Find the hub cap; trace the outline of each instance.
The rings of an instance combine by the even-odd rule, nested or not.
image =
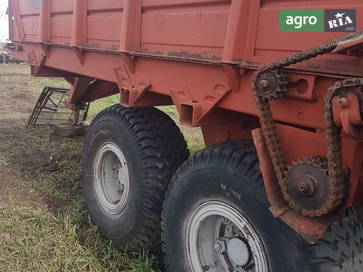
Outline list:
[[[108,142],[101,146],[96,155],[94,166],[94,174],[95,190],[100,203],[104,210],[111,215],[118,215],[122,213],[126,206],[129,194],[129,174],[126,160],[122,152],[118,146],[112,142]]]
[[[187,222],[187,246],[189,263],[193,272],[258,272],[268,272],[267,256],[262,242],[254,228],[242,214],[232,207],[222,202],[216,201],[211,201],[200,205],[192,215]]]

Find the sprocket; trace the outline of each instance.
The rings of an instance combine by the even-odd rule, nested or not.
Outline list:
[[[285,198],[291,207],[299,211],[303,215],[311,217],[315,217],[324,215],[334,210],[342,203],[345,189],[343,185],[337,187],[331,183],[328,172],[328,164],[326,158],[318,156],[308,157],[310,158],[301,159],[289,166],[286,175],[287,183],[286,188],[283,192]]]
[[[262,72],[258,74],[254,81],[255,85],[255,89],[259,96],[263,97],[269,100],[274,99],[281,98],[286,91],[287,78],[285,74],[282,69],[277,69],[273,70],[267,70]]]
[[[261,126],[262,133],[277,180],[282,192],[287,192],[287,164],[277,131],[270,104],[270,100],[282,97],[287,90],[287,78],[284,74],[284,70],[290,66],[332,52],[341,42],[358,37],[363,34],[363,30],[345,36],[341,38],[298,53],[267,65],[261,66],[254,74],[252,81],[252,91],[255,99],[257,111]],[[307,213],[312,217],[325,215],[334,210],[342,201],[344,188],[347,177],[344,169],[341,138],[340,129],[335,125],[332,107],[332,100],[343,86],[363,86],[363,81],[356,82],[352,82],[348,79],[341,82],[330,88],[324,100],[324,107],[326,127],[326,132],[327,154],[326,153],[329,182],[333,197],[327,201],[327,205],[317,212]]]

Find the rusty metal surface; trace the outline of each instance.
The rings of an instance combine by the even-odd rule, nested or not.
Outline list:
[[[15,17],[10,22],[10,34],[13,44],[9,46],[16,57],[28,61],[32,66],[32,74],[39,76],[55,76],[66,77],[74,83],[77,77],[95,78],[98,82],[86,91],[81,88],[73,95],[81,100],[88,101],[121,92],[121,102],[128,106],[151,106],[175,104],[185,125],[209,127],[208,145],[225,139],[234,138],[241,128],[232,124],[247,123],[248,117],[259,115],[251,88],[252,75],[260,65],[274,62],[274,67],[269,66],[269,70],[285,68],[278,85],[283,84],[287,78],[289,83],[281,89],[285,98],[273,100],[267,105],[274,114],[269,120],[271,125],[275,121],[301,130],[280,130],[280,135],[274,135],[273,141],[281,137],[285,141],[280,153],[299,160],[299,154],[314,155],[324,155],[327,148],[323,145],[313,145],[304,141],[303,152],[294,148],[296,138],[300,138],[301,131],[316,132],[309,134],[310,141],[322,142],[320,132],[326,129],[326,120],[322,106],[328,88],[338,80],[350,77],[363,77],[363,58],[358,55],[349,56],[348,50],[339,50],[339,54],[324,54],[340,47],[355,48],[361,44],[359,36],[349,35],[346,42],[340,40],[309,51],[305,49],[340,37],[340,33],[281,33],[276,16],[280,8],[289,8],[290,1],[230,0],[168,0],[126,0],[122,1],[76,0],[52,1],[42,1],[40,6],[34,6],[31,1],[10,0],[11,5],[10,12]],[[346,205],[353,205],[361,166],[361,146],[358,139],[350,138],[345,146],[344,163],[349,169],[351,187]],[[343,0],[315,0],[313,4],[314,8],[341,8]],[[344,6],[363,13],[363,1],[352,0]],[[343,119],[345,133],[352,130],[352,119]],[[295,0],[293,8],[306,8],[306,1]],[[230,121],[227,112],[239,112],[239,120]],[[299,51],[304,52],[275,63],[283,57]],[[357,29],[363,28],[363,21],[358,18]],[[285,159],[285,166],[293,162]],[[279,155],[275,158],[279,160],[284,157]]]
[[[321,210],[325,206],[332,194],[334,195],[337,192],[331,190],[335,190],[335,188],[331,186],[328,173],[327,159],[323,157],[315,156],[308,158],[300,159],[289,166],[286,176],[287,182],[287,189],[286,193],[289,197],[285,197],[291,207],[298,211],[303,215],[308,216],[314,216],[315,212]],[[338,206],[341,202],[336,202]],[[339,195],[344,196],[343,192]],[[344,194],[346,190],[343,186],[344,190]],[[337,206],[336,206],[331,209],[337,208]]]
[[[333,109],[334,121],[338,126],[342,128],[345,134],[354,137],[359,138],[363,138],[363,131],[362,124],[363,126],[361,105],[362,99],[362,86],[357,87],[349,88],[349,90],[341,93],[333,99],[332,104]]]
[[[267,147],[273,166],[278,181],[285,198],[290,204],[296,208],[296,201],[292,199],[288,192],[288,180],[286,176],[288,172],[287,164],[281,147],[269,101],[274,98],[281,98],[286,91],[286,82],[280,79],[284,68],[316,57],[333,51],[340,43],[360,36],[362,32],[352,33],[341,38],[299,53],[262,67],[256,72],[252,80],[253,92],[255,99],[262,130]],[[347,80],[342,83],[338,82],[330,89],[325,97],[324,103],[326,130],[327,154],[329,181],[329,196],[319,209],[308,211],[302,207],[299,207],[303,214],[313,217],[321,216],[327,214],[332,211],[341,204],[344,196],[344,184],[346,177],[344,170],[340,131],[334,121],[332,106],[332,100],[338,93],[341,87],[348,84]],[[266,93],[264,86],[260,85],[267,85],[268,91]]]
[[[298,212],[292,209],[286,201],[282,193],[274,172],[273,167],[265,143],[262,131],[261,129],[252,130],[253,139],[259,159],[260,168],[264,183],[264,186],[268,200],[271,206],[270,210],[273,215],[279,218],[297,232],[305,239],[311,243],[314,243],[321,238],[326,231],[330,224],[339,219],[335,214],[329,215],[318,218],[312,218],[303,216]]]
[[[69,92],[69,89],[64,89],[49,87],[45,87],[41,93],[38,99],[31,115],[29,118],[27,125],[29,127],[33,127],[40,124],[57,124],[62,123],[69,122],[72,113],[68,111],[64,111],[64,103]]]
[[[70,125],[80,125],[85,121],[87,117],[90,103],[82,102],[78,101],[78,104],[74,104],[67,102],[67,98],[71,90],[66,89],[51,87],[45,87],[41,93],[36,103],[32,113],[28,120],[27,127],[34,127],[38,125],[52,125],[54,126],[67,124]]]

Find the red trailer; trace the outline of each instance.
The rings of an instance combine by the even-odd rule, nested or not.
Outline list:
[[[29,62],[33,76],[63,77],[72,85],[66,106],[73,111],[74,125],[79,125],[77,115],[84,104],[106,96],[120,94],[120,103],[101,112],[93,121],[86,136],[83,157],[83,183],[90,215],[105,237],[114,240],[118,247],[134,250],[163,248],[167,270],[172,272],[187,271],[363,271],[363,228],[361,216],[363,186],[362,182],[363,140],[362,104],[363,100],[363,35],[353,29],[363,29],[363,2],[359,0],[64,0],[9,0],[10,43],[8,47],[14,57]],[[172,120],[154,106],[175,105],[182,124],[202,128],[207,148],[190,158],[183,136]],[[325,25],[332,31],[301,32],[301,28],[316,23],[314,16],[287,17],[286,25],[300,32],[284,32],[279,18],[287,9],[330,14],[336,17]],[[334,32],[334,28],[355,23],[351,33]]]

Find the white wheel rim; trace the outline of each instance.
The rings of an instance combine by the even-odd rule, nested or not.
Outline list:
[[[129,194],[129,175],[127,163],[124,155],[118,146],[110,141],[101,146],[96,155],[94,163],[94,185],[97,197],[103,209],[110,215],[118,215],[122,213],[127,205]]]
[[[202,204],[197,208],[189,219],[186,224],[187,236],[187,252],[189,263],[193,272],[220,272],[224,271],[229,272],[268,272],[267,254],[260,238],[253,226],[249,222],[247,218],[231,206],[219,201],[211,201]]]

